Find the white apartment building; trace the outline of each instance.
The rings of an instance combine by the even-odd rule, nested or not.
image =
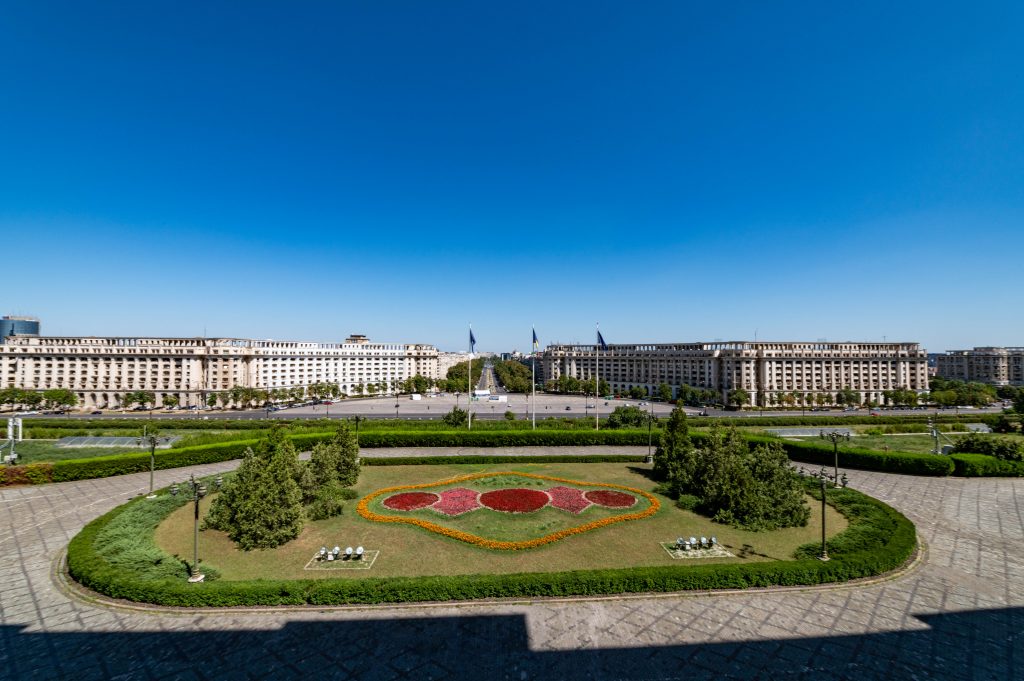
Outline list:
[[[728,342],[631,345],[612,345],[600,353],[600,378],[608,382],[614,392],[622,392],[638,385],[652,394],[660,383],[667,383],[675,394],[682,385],[719,392],[724,402],[733,389],[743,389],[750,395],[750,404],[770,404],[771,394],[794,393],[834,394],[848,387],[859,394],[861,401],[883,401],[882,391],[896,389],[908,389],[922,392],[928,389],[927,354],[915,343],[795,342],[765,342],[732,341]],[[567,374],[583,381],[593,378],[597,369],[597,348],[593,345],[549,345],[541,356],[544,380],[551,380]]]
[[[317,382],[337,383],[343,393],[354,394],[357,385],[398,382],[417,374],[437,379],[437,349],[426,344],[372,343],[363,336],[354,336],[339,344],[226,338],[150,338],[54,337],[13,334],[0,343],[0,388],[12,387],[40,391],[58,387],[75,391],[83,408],[114,408],[123,393],[142,390],[155,392],[158,404],[165,395],[175,395],[183,406],[202,406],[207,394],[239,386],[266,389],[304,387]]]
[[[936,357],[936,375],[943,378],[972,382],[981,382],[999,386],[1016,385],[1024,385],[1024,347],[976,347],[971,350],[961,350],[949,351]]]
[[[440,352],[438,355],[438,378],[446,378],[448,370],[452,367],[458,364],[469,360],[469,352]]]

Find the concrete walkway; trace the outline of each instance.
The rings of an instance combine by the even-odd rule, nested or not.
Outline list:
[[[1024,479],[977,480],[920,478],[852,471],[852,485],[895,506],[913,519],[928,547],[921,566],[901,578],[864,586],[726,595],[689,594],[580,600],[303,611],[149,613],[90,605],[69,597],[55,583],[50,571],[67,542],[86,522],[147,489],[148,474],[0,491],[0,679],[254,679],[323,678],[382,679],[790,679],[1022,679],[1024,669]],[[156,473],[161,486],[188,476],[231,470],[237,461]]]

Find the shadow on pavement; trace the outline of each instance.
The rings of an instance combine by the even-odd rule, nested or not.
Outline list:
[[[524,615],[291,622],[276,630],[73,632],[32,633],[15,626],[0,626],[0,679],[248,679],[480,679],[486,681],[536,679],[908,679],[1022,679],[1024,607],[919,616],[919,630],[876,634],[604,649],[532,650]],[[584,640],[591,623],[579,622],[580,631],[567,631],[566,645]],[[618,638],[649,635],[621,627]]]

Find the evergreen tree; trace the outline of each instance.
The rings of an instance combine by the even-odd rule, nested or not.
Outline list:
[[[302,493],[296,480],[301,474],[294,445],[285,437],[283,428],[274,428],[269,435],[258,443],[255,450],[248,450],[236,475],[215,500],[206,520],[207,526],[223,530],[244,550],[276,547],[297,537],[303,523]]]
[[[332,442],[338,447],[337,474],[337,480],[340,485],[347,487],[357,484],[361,466],[359,457],[360,451],[357,437],[347,424],[342,424]]]
[[[678,494],[691,486],[697,462],[694,448],[689,436],[686,412],[681,405],[673,409],[661,437],[661,441],[655,453],[653,471],[655,479],[668,482],[673,496]]]

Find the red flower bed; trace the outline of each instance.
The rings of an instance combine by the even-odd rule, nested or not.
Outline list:
[[[450,516],[457,516],[472,510],[479,508],[478,496],[478,492],[465,488],[459,487],[446,490],[440,493],[440,501],[433,506],[433,509]]]
[[[426,492],[408,492],[393,495],[383,500],[382,505],[390,509],[396,510],[409,511],[429,506],[440,500],[437,494]]]
[[[496,511],[515,513],[525,513],[535,511],[547,505],[551,499],[548,494],[542,491],[522,488],[509,488],[505,489],[495,490],[481,494],[479,500],[482,505]]]
[[[574,514],[578,514],[591,505],[591,502],[585,498],[581,490],[564,486],[557,486],[546,491],[551,498],[551,505],[556,508],[567,511]]]
[[[627,508],[632,506],[636,503],[636,499],[633,495],[622,492],[610,490],[591,490],[584,494],[585,498],[591,502],[598,505],[611,508]]]

